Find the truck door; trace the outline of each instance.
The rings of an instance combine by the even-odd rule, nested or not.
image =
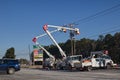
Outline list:
[[[101,63],[100,60],[101,62],[99,55],[98,54],[94,54],[92,57],[91,62],[92,60],[92,67],[96,67],[96,68],[100,67]]]
[[[91,62],[92,60],[92,67],[99,67],[100,61],[99,63],[100,59],[101,58],[92,58]]]
[[[0,60],[0,71],[6,71],[7,67],[7,65],[4,60]]]

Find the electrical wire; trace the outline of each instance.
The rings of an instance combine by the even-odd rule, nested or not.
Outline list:
[[[82,22],[82,23],[90,21],[99,17],[107,15],[117,11],[120,10],[120,4],[118,4],[114,6],[99,12],[85,18],[81,19],[78,20],[64,26],[73,27],[76,25],[81,25],[78,23]],[[100,33],[103,34],[112,33],[119,30],[120,29],[109,31],[111,29],[107,30],[109,32]],[[97,35],[91,35],[93,36],[89,36],[92,37],[99,36]],[[114,27],[110,29],[116,28]]]
[[[120,10],[120,4],[118,4],[112,7],[99,12],[85,18],[81,19],[78,20],[71,23],[69,24],[78,25],[79,25],[80,22],[87,22],[91,20],[96,19],[98,17],[107,15],[117,11]]]

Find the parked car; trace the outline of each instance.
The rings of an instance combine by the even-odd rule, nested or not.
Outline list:
[[[20,71],[20,65],[19,60],[15,59],[0,59],[0,71],[6,71],[8,75],[9,74],[13,74],[17,71]]]

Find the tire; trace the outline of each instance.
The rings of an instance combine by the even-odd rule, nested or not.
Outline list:
[[[15,73],[15,69],[13,68],[8,68],[7,73],[10,74],[14,74]]]

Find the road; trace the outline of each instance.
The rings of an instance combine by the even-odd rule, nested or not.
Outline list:
[[[21,69],[21,71],[17,72],[16,73],[12,75],[8,75],[5,73],[0,73],[0,80],[120,80],[120,70],[113,69],[111,70],[95,70],[90,72],[84,71],[60,71],[62,70],[58,71],[53,71],[49,70],[51,71],[46,70],[30,69]]]

